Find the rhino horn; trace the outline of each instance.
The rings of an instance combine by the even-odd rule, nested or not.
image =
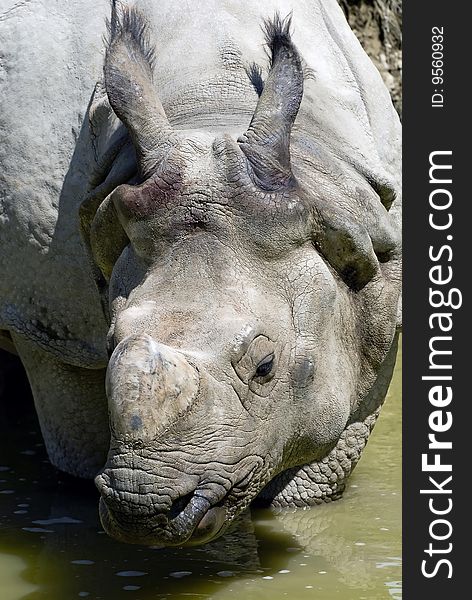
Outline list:
[[[265,21],[263,27],[270,54],[270,71],[260,93],[259,99],[249,127],[245,134],[238,139],[241,148],[248,160],[259,185],[264,189],[273,190],[289,187],[294,182],[290,164],[290,138],[291,130],[299,109],[303,94],[303,65],[299,54],[291,39],[290,31],[291,15],[282,20],[278,14],[271,20]]]
[[[148,26],[144,18],[136,9],[123,6],[118,11],[116,0],[112,4],[112,16],[108,25],[109,38],[104,67],[105,85],[110,104],[116,114],[128,129],[137,153],[138,164],[142,175],[146,178],[168,153],[172,145],[173,130],[153,86],[152,79],[153,73],[154,49],[149,45]]]

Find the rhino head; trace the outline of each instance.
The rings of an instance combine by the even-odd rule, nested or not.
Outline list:
[[[287,469],[323,458],[336,444],[350,418],[367,395],[390,348],[395,331],[398,294],[398,239],[387,209],[369,184],[346,193],[341,173],[314,165],[309,143],[291,144],[291,130],[304,93],[302,61],[289,35],[289,23],[276,19],[266,25],[272,63],[248,130],[240,137],[174,129],[167,119],[152,82],[151,54],[145,42],[145,25],[138,13],[128,11],[118,20],[115,14],[105,64],[105,82],[110,105],[129,131],[139,168],[139,181],[117,186],[98,207],[87,235],[93,259],[108,290],[110,321],[110,354],[106,388],[109,406],[111,442],[107,463],[95,481],[101,493],[100,510],[103,525],[110,535],[127,542],[173,545],[204,543],[222,533],[274,477]],[[360,220],[353,206],[362,206],[366,217]]]

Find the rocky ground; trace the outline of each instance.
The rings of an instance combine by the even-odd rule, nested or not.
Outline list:
[[[402,81],[402,0],[338,0],[345,13],[349,23],[366,51],[379,70],[391,94],[395,106],[401,117]]]

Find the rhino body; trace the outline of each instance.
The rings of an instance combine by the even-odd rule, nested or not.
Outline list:
[[[400,287],[400,124],[382,80],[355,38],[335,0],[202,1],[138,0],[131,9],[104,1],[11,3],[2,0],[1,120],[0,173],[0,338],[9,349],[15,348],[26,367],[50,460],[59,468],[81,477],[97,477],[102,521],[107,532],[123,541],[173,545],[203,543],[215,537],[255,499],[276,506],[305,506],[338,498],[364,447],[386,393],[395,361]]]

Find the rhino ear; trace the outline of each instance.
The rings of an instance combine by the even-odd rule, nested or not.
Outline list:
[[[303,68],[300,56],[291,39],[290,30],[291,20],[290,16],[283,20],[277,13],[272,20],[263,22],[266,42],[270,52],[270,69],[267,79],[263,85],[258,71],[258,76],[260,96],[252,120],[246,133],[238,139],[241,149],[246,156],[259,185],[265,190],[274,190],[290,187],[293,182],[290,160],[290,138],[291,130],[299,109],[303,93]]]
[[[119,118],[125,125],[132,139],[137,155],[141,175],[146,178],[167,153],[172,144],[173,130],[168,121],[153,84],[154,49],[149,41],[148,23],[135,7],[117,6],[117,1],[113,0],[111,20],[108,25],[109,37],[104,66],[105,85],[111,107]]]

